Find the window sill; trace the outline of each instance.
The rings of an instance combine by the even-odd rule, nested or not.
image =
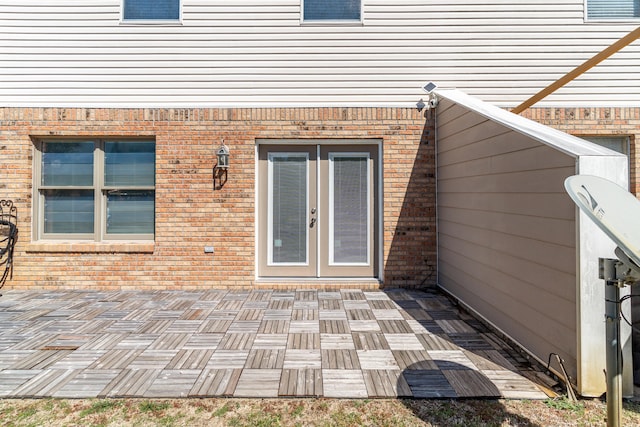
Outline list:
[[[139,19],[137,20],[124,20],[120,21],[120,25],[125,26],[174,26],[178,27],[183,26],[182,20],[149,20]]]
[[[155,242],[64,242],[48,241],[43,241],[39,242],[34,242],[28,245],[26,249],[26,253],[153,253],[155,248]]]
[[[612,24],[631,25],[636,24],[640,21],[640,17],[625,17],[623,18],[589,18],[585,19],[585,24]]]
[[[300,22],[302,26],[356,26],[360,27],[364,26],[364,22],[360,20],[304,20]]]

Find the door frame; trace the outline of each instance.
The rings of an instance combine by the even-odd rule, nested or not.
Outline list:
[[[255,146],[255,209],[254,213],[255,257],[254,261],[255,269],[255,278],[257,282],[303,281],[307,282],[322,281],[368,281],[375,280],[382,284],[384,279],[383,256],[383,237],[384,215],[383,208],[384,204],[383,179],[383,150],[382,139],[377,138],[373,139],[275,139],[257,138]],[[289,145],[294,149],[297,146],[315,146],[319,154],[322,146],[349,146],[356,152],[358,146],[375,146],[377,150],[377,172],[374,178],[377,182],[374,186],[374,194],[370,195],[374,198],[374,209],[373,216],[376,220],[373,232],[373,247],[371,255],[371,260],[374,265],[374,277],[318,277],[319,271],[313,276],[286,276],[280,277],[260,276],[260,256],[262,256],[260,245],[260,227],[265,225],[260,217],[263,207],[260,200],[260,147],[270,145],[283,147]],[[315,185],[320,186],[320,178]]]

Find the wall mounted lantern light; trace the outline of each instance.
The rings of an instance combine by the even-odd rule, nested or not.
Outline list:
[[[227,181],[227,173],[229,165],[229,161],[230,155],[228,147],[223,142],[222,146],[216,151],[217,163],[214,168],[213,174],[214,184],[214,189],[221,189]]]

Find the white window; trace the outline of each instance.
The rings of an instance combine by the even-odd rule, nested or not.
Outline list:
[[[630,145],[629,137],[625,136],[583,136],[582,138],[589,141],[627,156],[627,162],[629,173],[629,183],[631,183],[631,170],[630,168],[631,166],[629,161]]]
[[[640,0],[586,0],[586,5],[587,11],[586,15],[588,20],[626,20],[640,18]]]
[[[362,19],[361,0],[302,0],[303,17],[303,21],[311,22],[318,21],[331,21],[338,22],[342,21],[353,22],[353,21],[360,22]]]
[[[34,177],[34,228],[38,239],[57,239],[98,241],[107,240],[152,240],[154,236],[155,198],[155,142],[146,140],[46,140],[37,142]]]
[[[180,20],[180,0],[123,0],[123,8],[122,17],[123,21],[176,21]]]

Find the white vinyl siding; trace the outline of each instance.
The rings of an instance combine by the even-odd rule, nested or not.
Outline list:
[[[84,2],[8,1],[0,6],[0,106],[46,105],[65,106],[278,106],[320,105],[349,106],[412,106],[424,95],[420,89],[427,80],[437,82],[440,87],[456,87],[484,100],[504,106],[515,106],[636,28],[634,24],[614,22],[591,24],[585,21],[585,0],[468,0],[463,4],[442,0],[368,0],[363,2],[363,24],[354,26],[301,24],[301,0],[259,0],[228,2],[189,0],[182,1],[182,22],[172,25],[121,25],[121,0],[92,0]],[[640,95],[640,45],[637,41],[543,101],[540,105],[636,105]]]

